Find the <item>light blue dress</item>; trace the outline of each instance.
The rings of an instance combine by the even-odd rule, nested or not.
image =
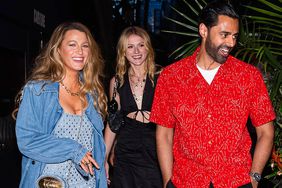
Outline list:
[[[72,139],[76,141],[85,147],[88,151],[92,151],[94,146],[93,145],[93,139],[92,124],[84,113],[81,115],[76,115],[63,112],[61,117],[56,125],[54,130],[52,134],[59,138],[68,138]],[[58,176],[65,180],[70,188],[96,188],[95,176],[90,175],[86,178],[81,175],[77,170],[71,160],[68,160],[61,163],[51,164],[46,164],[44,169],[42,175],[52,175]]]

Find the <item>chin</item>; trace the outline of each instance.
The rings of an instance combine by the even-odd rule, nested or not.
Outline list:
[[[131,65],[138,66],[140,66],[144,64],[146,62],[144,61],[140,62],[132,62]]]

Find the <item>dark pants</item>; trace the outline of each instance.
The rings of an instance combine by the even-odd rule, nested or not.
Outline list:
[[[169,180],[166,186],[166,188],[176,188],[173,184],[171,180]]]
[[[252,188],[252,184],[250,183],[243,185],[237,188]],[[209,188],[214,188],[213,184],[212,183],[211,181],[210,186]]]
[[[171,181],[170,179],[169,182],[167,184],[166,188],[176,188]],[[246,184],[242,186],[238,187],[239,188],[252,188],[252,187],[251,183],[247,183],[249,184]],[[209,188],[214,188],[214,187],[212,183],[211,181],[210,186]]]

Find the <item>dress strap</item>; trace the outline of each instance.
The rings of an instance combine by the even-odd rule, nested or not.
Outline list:
[[[143,120],[143,124],[145,121],[145,120],[149,121],[149,117],[148,119],[145,115],[146,114],[149,116],[150,115],[148,111],[146,111],[138,109],[134,114],[134,117],[135,121],[139,112],[142,114]]]

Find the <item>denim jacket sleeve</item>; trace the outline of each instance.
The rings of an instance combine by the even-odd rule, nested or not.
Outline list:
[[[44,91],[42,86],[40,93],[35,90],[36,85],[32,84],[27,84],[24,89],[23,97],[18,113],[16,123],[16,133],[18,146],[22,154],[34,160],[39,161],[45,163],[57,163],[65,161],[71,159],[75,164],[79,164],[81,160],[87,151],[84,147],[77,142],[71,139],[65,138],[57,138],[51,134],[54,127],[61,115],[62,111],[58,101],[58,90],[50,91]]]

